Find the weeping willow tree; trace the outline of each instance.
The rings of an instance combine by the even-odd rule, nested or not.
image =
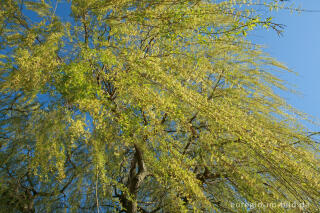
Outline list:
[[[279,33],[283,27],[261,12],[281,8],[278,0],[255,1],[235,0],[138,0],[85,0],[61,1],[2,0],[0,4],[1,39],[0,168],[0,207],[6,212],[237,212],[250,212],[252,203],[260,203],[265,206],[255,207],[254,212],[296,212],[300,209],[278,204],[285,203],[304,203],[303,211],[318,212],[320,199],[319,147],[307,134],[307,130],[299,122],[306,116],[289,106],[274,90],[286,90],[284,82],[276,77],[276,71],[289,71],[286,67],[263,52],[260,46],[253,44],[245,35],[258,27],[269,28]]]

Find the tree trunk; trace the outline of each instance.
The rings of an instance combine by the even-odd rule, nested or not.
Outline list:
[[[135,144],[134,146],[136,151],[133,159],[131,163],[131,167],[129,173],[127,184],[126,184],[130,194],[131,198],[132,199],[129,199],[129,195],[125,195],[121,196],[120,200],[122,204],[126,209],[128,213],[137,213],[138,209],[137,200],[137,196],[138,190],[140,186],[145,178],[147,174],[147,170],[142,157],[142,152],[140,148]]]

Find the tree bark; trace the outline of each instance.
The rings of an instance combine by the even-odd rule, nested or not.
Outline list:
[[[126,183],[129,193],[129,194],[125,194],[121,196],[120,200],[122,204],[126,209],[128,213],[138,213],[137,196],[138,190],[146,176],[147,176],[147,171],[143,158],[142,150],[135,144],[134,143],[135,152],[134,157],[131,163],[131,167],[129,173],[127,184]],[[130,193],[131,199],[129,199],[129,195]]]

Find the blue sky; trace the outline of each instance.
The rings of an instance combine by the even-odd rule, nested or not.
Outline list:
[[[286,3],[289,7],[293,2],[296,7],[300,6],[304,9],[315,10],[319,10],[316,12],[301,12],[300,14],[296,12],[292,13],[289,11],[279,11],[272,14],[274,22],[286,25],[282,36],[279,37],[274,31],[270,30],[269,31],[263,30],[252,33],[250,37],[255,43],[264,44],[266,47],[265,51],[289,67],[293,71],[298,73],[298,75],[290,74],[284,74],[280,77],[289,83],[295,85],[294,89],[301,93],[299,94],[286,94],[282,95],[288,102],[298,109],[320,120],[320,35],[320,0],[291,0]],[[308,124],[306,125],[313,131],[320,131],[320,127],[314,125]]]

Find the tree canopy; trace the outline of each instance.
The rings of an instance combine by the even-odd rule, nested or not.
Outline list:
[[[283,26],[272,21],[267,11],[281,8],[282,3],[277,0],[251,1],[237,0],[74,0],[70,1],[46,0],[0,0],[0,70],[1,74],[0,131],[0,208],[7,212],[173,212],[250,212],[250,207],[237,204],[297,202],[306,204],[304,211],[320,212],[320,176],[319,147],[300,123],[306,116],[289,105],[275,91],[286,90],[285,82],[278,78],[276,72],[289,71],[286,67],[265,53],[260,46],[251,42],[246,36],[248,32],[260,27],[281,32]],[[297,212],[287,207],[266,205],[262,208],[256,208],[255,212]]]

